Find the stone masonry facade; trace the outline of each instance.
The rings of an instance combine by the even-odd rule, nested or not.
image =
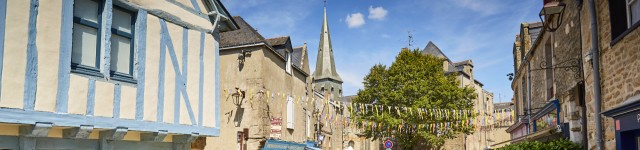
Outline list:
[[[640,30],[633,28],[627,29],[628,34],[624,35],[619,40],[614,42],[612,37],[609,0],[595,0],[596,12],[596,18],[598,29],[598,35],[600,58],[600,69],[601,81],[601,110],[605,111],[624,102],[629,98],[640,93]],[[583,64],[585,79],[585,99],[587,106],[588,128],[588,149],[597,149],[596,144],[595,116],[594,111],[594,88],[593,65],[589,62],[584,62]],[[583,57],[587,57],[591,52],[592,46],[590,19],[587,0],[584,0],[585,7],[582,8],[580,22],[582,25],[581,32],[582,36],[581,40]],[[616,145],[615,136],[615,128],[613,119],[602,116],[602,128],[604,149],[615,149]]]
[[[553,32],[543,30],[534,36],[535,32],[530,32],[535,24],[522,23],[521,30],[514,45],[514,79],[511,86],[514,91],[514,102],[517,115],[522,118],[526,117],[527,102],[531,93],[532,113],[536,113],[536,108],[542,106],[550,99],[558,99],[561,104],[561,122],[569,124],[569,136],[572,141],[585,144],[588,149],[597,149],[595,117],[602,114],[595,114],[594,82],[599,82],[601,91],[601,113],[629,101],[631,97],[640,95],[640,33],[637,23],[631,24],[620,33],[618,28],[613,26],[612,17],[618,19],[622,16],[611,16],[612,12],[619,8],[610,6],[614,0],[595,0],[595,4],[599,57],[600,70],[593,70],[592,41],[591,36],[592,30],[589,4],[587,0],[559,0],[566,5],[561,24],[557,30]],[[602,138],[603,149],[616,149],[615,125],[613,118],[602,116]],[[552,65],[544,64],[549,54],[544,51],[549,48],[551,49]],[[594,81],[594,71],[598,71],[600,75],[600,81]],[[553,68],[550,74],[544,68]],[[527,71],[529,66],[532,71]]]

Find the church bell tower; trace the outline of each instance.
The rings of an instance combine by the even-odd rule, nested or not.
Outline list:
[[[336,70],[333,54],[329,29],[327,18],[326,2],[325,1],[324,12],[324,16],[323,21],[318,48],[316,67],[313,76],[314,90],[325,94],[325,98],[329,93],[331,99],[336,99],[342,96],[342,84],[343,82]]]

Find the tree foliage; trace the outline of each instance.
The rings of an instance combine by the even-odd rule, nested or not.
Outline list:
[[[567,139],[559,139],[551,141],[545,143],[537,141],[526,141],[514,144],[508,145],[497,149],[500,150],[531,150],[535,149],[550,150],[578,150],[582,149],[582,145],[573,142]]]
[[[460,118],[444,118],[430,117],[414,112],[419,108],[426,108],[426,110],[437,109],[466,110],[472,110],[475,97],[474,89],[470,87],[460,87],[460,82],[456,78],[456,73],[445,73],[443,69],[443,59],[434,56],[421,54],[418,50],[412,50],[402,49],[390,67],[379,64],[372,67],[369,74],[364,77],[364,90],[359,90],[357,96],[354,100],[357,103],[380,105],[386,107],[401,107],[412,108],[398,113],[386,110],[379,113],[368,111],[361,113],[355,113],[354,118],[359,122],[375,122],[377,126],[373,127],[363,128],[365,135],[370,138],[379,139],[391,138],[397,140],[406,150],[418,145],[428,148],[436,148],[442,146],[446,138],[453,138],[455,134],[464,133],[469,134],[473,131],[470,125],[452,125],[445,128],[439,127],[433,131],[423,125],[447,122],[459,122]],[[415,130],[402,130],[402,127],[413,127]]]

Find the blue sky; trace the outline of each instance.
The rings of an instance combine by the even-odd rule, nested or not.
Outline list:
[[[337,70],[344,81],[343,86],[344,95],[353,95],[363,87],[362,82],[370,67],[378,63],[390,65],[400,50],[408,45],[408,30],[413,34],[413,48],[424,48],[428,42],[433,41],[453,62],[472,59],[474,63],[475,78],[483,83],[485,89],[494,93],[494,102],[506,102],[511,100],[512,92],[506,74],[513,72],[512,46],[520,24],[524,22],[535,22],[540,21],[537,14],[542,6],[542,0],[327,0],[328,17]],[[233,16],[241,16],[266,38],[290,35],[294,46],[300,46],[307,42],[309,51],[310,67],[314,71],[322,20],[323,0],[221,0]]]

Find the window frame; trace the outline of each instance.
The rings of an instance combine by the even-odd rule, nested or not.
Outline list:
[[[129,74],[127,74],[115,71],[110,69],[109,67],[110,78],[114,80],[119,81],[131,83],[137,83],[133,76],[134,72],[135,44],[136,33],[135,26],[137,18],[137,14],[136,12],[120,6],[118,6],[114,4],[112,12],[113,14],[113,10],[117,9],[131,15],[131,34],[119,30],[114,28],[113,25],[110,28],[112,35],[116,35],[128,38],[130,38],[130,46],[129,53],[130,51],[129,62]],[[113,37],[114,36],[111,36],[111,37],[110,41]],[[111,58],[113,59],[113,55]]]
[[[627,16],[626,15],[627,19],[627,24],[628,28],[632,27],[635,24],[639,22],[640,22],[640,21],[636,22],[632,22],[632,18],[631,13],[632,3],[636,2],[637,4],[638,2],[638,0],[625,0],[626,3],[625,4],[626,6],[625,7],[627,14],[626,12]],[[639,10],[640,12],[640,8],[638,8]]]
[[[291,96],[287,96],[287,103],[286,101],[287,109],[286,108],[287,117],[286,128],[292,130],[295,128],[295,105]]]
[[[71,73],[74,73],[102,78],[106,75],[102,73],[102,69],[108,70],[107,71],[110,80],[112,80],[134,84],[138,84],[134,77],[135,59],[136,54],[135,51],[135,46],[137,15],[137,10],[133,10],[126,7],[120,6],[114,3],[111,12],[113,17],[114,10],[125,12],[131,16],[131,32],[130,34],[115,28],[112,23],[110,27],[103,26],[103,18],[105,2],[104,0],[89,0],[98,4],[97,23],[86,20],[79,17],[73,16],[74,27],[77,24],[92,28],[97,30],[96,47],[96,56],[95,63],[96,67],[93,67],[71,62]],[[109,64],[114,56],[113,56],[108,60],[101,59],[102,56],[107,55],[102,53],[101,49],[103,42],[101,38],[103,34],[100,32],[106,28],[111,31],[111,37],[104,40],[112,40],[114,35],[130,39],[129,58],[128,57],[129,66],[128,73],[124,73],[115,71],[110,68],[106,69],[101,65],[102,61],[109,61]],[[74,3],[74,14],[75,12],[75,5]],[[75,30],[71,31],[75,33]]]
[[[286,65],[285,69],[286,73],[288,73],[290,76],[292,73],[292,68],[291,64],[292,66],[291,59],[291,53],[289,51],[285,50],[285,65]]]
[[[609,7],[609,12],[610,22],[609,20],[611,31],[611,35],[610,33],[611,39],[610,46],[613,46],[620,41],[630,33],[640,26],[640,21],[633,23],[631,23],[631,19],[629,6],[630,2],[634,2],[629,0],[624,0],[624,8],[625,6],[624,14],[624,18],[626,29],[618,34],[613,34],[614,27],[614,23],[615,24],[619,23],[617,22],[612,21],[611,17],[612,9],[621,9],[618,3],[616,3],[613,6],[611,1],[615,1],[613,0],[608,0],[610,6]],[[637,1],[639,0],[634,0]],[[616,7],[614,8],[611,7]]]
[[[104,4],[102,0],[89,0],[98,3],[97,24],[87,20],[74,16],[73,17],[73,22],[75,27],[75,23],[82,25],[92,28],[94,28],[97,30],[96,47],[96,56],[95,63],[96,67],[93,67],[75,63],[72,60],[71,65],[71,72],[81,74],[94,76],[103,77],[103,75],[100,71],[101,67],[100,66],[100,61],[101,53],[100,46],[101,48],[100,38],[102,35],[101,31],[102,29],[102,20],[103,10]],[[75,12],[75,4],[74,2],[74,8],[73,12]],[[71,32],[76,32],[73,28]],[[72,57],[74,56],[69,56]]]

